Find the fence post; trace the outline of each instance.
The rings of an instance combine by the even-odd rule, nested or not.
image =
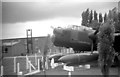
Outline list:
[[[17,75],[22,75],[22,72],[20,72],[20,65],[21,64],[17,63]]]
[[[26,69],[30,68],[28,66],[28,56],[26,54]]]
[[[68,71],[68,77],[71,77],[71,71]]]
[[[40,60],[38,58],[38,71],[40,71]]]
[[[1,65],[1,77],[3,76],[3,65]]]

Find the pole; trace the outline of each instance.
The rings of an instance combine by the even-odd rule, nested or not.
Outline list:
[[[3,76],[3,69],[4,71],[3,64],[4,53],[3,55],[4,51],[3,41],[2,43],[2,50],[1,57],[2,55],[1,60],[1,77]]]
[[[68,71],[68,77],[71,77],[71,71]]]
[[[28,63],[28,58],[26,54],[26,69],[28,69],[29,68]]]
[[[17,65],[17,75],[19,75],[20,67],[18,62]]]
[[[32,28],[31,31],[31,45],[32,55],[33,53],[33,41],[32,38],[33,40],[32,35]]]
[[[38,59],[38,71],[40,71],[40,59]]]
[[[14,72],[16,72],[16,57],[14,57]]]
[[[37,67],[37,54],[35,52],[35,64]]]

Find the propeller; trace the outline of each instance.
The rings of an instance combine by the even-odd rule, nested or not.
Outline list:
[[[95,45],[97,38],[96,34],[97,36],[98,31],[97,29],[94,33],[90,33],[89,36],[89,37],[92,41],[91,50],[91,54],[93,54],[94,43]]]
[[[93,50],[94,44],[92,40],[91,50],[91,54],[93,54]]]

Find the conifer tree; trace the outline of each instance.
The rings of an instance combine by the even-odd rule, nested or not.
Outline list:
[[[86,12],[82,12],[82,23],[80,24],[85,25],[86,25],[85,13]]]
[[[97,12],[95,10],[94,12],[94,20],[98,20],[97,16]]]
[[[89,23],[91,23],[93,18],[93,14],[92,10],[91,10],[89,18]]]
[[[102,17],[102,13],[99,13],[99,22],[102,23],[103,19]]]
[[[109,11],[108,15],[108,19],[111,19],[109,20],[113,19],[112,11],[110,9]]]
[[[88,26],[89,14],[89,9],[85,10],[87,11],[82,12],[82,25],[87,26]]]
[[[86,20],[88,24],[89,16],[89,7],[86,11]]]
[[[120,23],[120,13],[118,13],[118,20]]]
[[[104,24],[107,20],[107,14],[105,12],[104,19]]]

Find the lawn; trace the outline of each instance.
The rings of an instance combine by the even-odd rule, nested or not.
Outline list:
[[[81,68],[79,67],[75,67],[73,72],[71,72],[71,74],[72,76],[70,77],[75,77],[80,76],[78,77],[83,76],[83,77],[86,76],[91,77],[96,76],[94,77],[98,76],[98,77],[102,75],[99,67],[91,67],[90,69],[86,69],[82,67]],[[50,68],[47,70],[46,71],[46,72],[41,71],[41,72],[34,74],[28,77],[34,77],[38,76],[39,77],[44,76],[44,73],[47,77],[51,77],[56,76],[54,77],[58,76],[56,77],[60,76],[61,77],[61,76],[66,77],[66,76],[68,77],[68,71],[63,70],[63,66],[62,65],[55,68],[54,69]],[[6,75],[7,77],[9,76],[13,76],[14,74],[14,76],[18,74],[15,72],[14,71],[14,58],[12,57],[8,57],[10,58],[4,58],[3,61],[4,71],[4,75]],[[29,72],[28,71],[27,69],[26,71],[26,57],[24,56],[20,57],[17,57],[16,60],[16,64],[19,63],[20,63],[20,71],[24,72],[23,73],[23,75]],[[110,73],[111,77],[118,74],[117,68],[115,67],[111,67],[110,69]],[[31,60],[31,62],[35,67],[35,57],[32,55],[33,56],[29,56],[29,60]],[[37,56],[37,60],[39,58],[40,60],[41,56],[39,56],[38,58]],[[20,76],[23,77],[25,76]]]

